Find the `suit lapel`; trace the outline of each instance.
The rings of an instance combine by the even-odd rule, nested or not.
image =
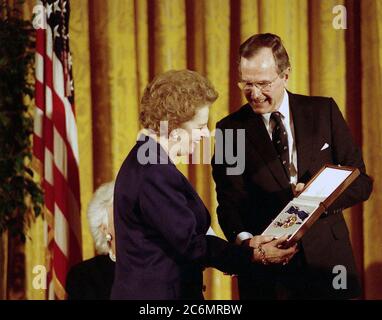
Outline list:
[[[297,150],[298,174],[299,183],[306,173],[309,168],[310,163],[312,158],[312,152],[314,132],[314,113],[309,105],[304,105],[298,100],[298,96],[288,92],[291,114],[293,118],[295,141],[296,146]]]
[[[279,159],[263,121],[262,116],[255,113],[253,111],[248,103],[245,107],[245,122],[246,136],[253,144],[262,158],[264,162],[276,180],[280,184],[283,189],[289,186],[289,182],[288,178],[285,173],[284,169]]]

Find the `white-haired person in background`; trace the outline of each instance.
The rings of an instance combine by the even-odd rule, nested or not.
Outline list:
[[[114,181],[101,185],[95,192],[88,206],[87,216],[91,232],[95,245],[96,250],[98,255],[88,260],[82,262],[72,267],[67,275],[66,286],[67,295],[68,300],[109,300],[112,284],[114,279],[115,257],[113,206]]]

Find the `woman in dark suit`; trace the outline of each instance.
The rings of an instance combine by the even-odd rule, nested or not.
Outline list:
[[[216,100],[218,95],[208,80],[195,72],[184,70],[180,71],[170,71],[156,77],[146,88],[141,102],[140,119],[142,125],[146,129],[123,163],[117,176],[114,197],[114,214],[117,258],[114,282],[111,295],[111,299],[203,299],[202,290],[202,269],[211,266],[228,273],[245,272],[252,263],[280,263],[293,256],[297,248],[279,249],[279,244],[286,239],[273,240],[268,237],[257,236],[252,239],[249,247],[231,244],[207,232],[210,226],[210,214],[189,182],[175,166],[177,157],[191,154],[200,140],[210,134],[207,127],[210,106]]]
[[[69,271],[66,280],[67,300],[109,300],[114,277],[115,261],[114,225],[113,218],[113,203],[114,181],[101,185],[95,192],[89,204],[87,212],[87,216],[90,229],[94,242],[97,255],[74,266]]]

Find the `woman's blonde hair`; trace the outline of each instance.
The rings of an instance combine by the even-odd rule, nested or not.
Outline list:
[[[159,134],[161,121],[168,121],[168,133],[174,129],[179,127],[182,123],[189,121],[193,118],[198,108],[208,104],[212,104],[219,96],[210,81],[196,72],[188,70],[171,70],[155,77],[145,88],[140,107],[140,121],[144,128],[150,129]]]

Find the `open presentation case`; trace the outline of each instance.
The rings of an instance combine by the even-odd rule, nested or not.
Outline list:
[[[350,167],[329,165],[325,165],[306,185],[302,191],[293,199],[283,209],[265,230],[262,235],[271,235],[277,238],[287,234],[289,236],[287,242],[282,246],[288,247],[296,243],[320,216],[324,212],[329,208],[332,203],[336,200],[357,177],[360,173],[358,169]]]

